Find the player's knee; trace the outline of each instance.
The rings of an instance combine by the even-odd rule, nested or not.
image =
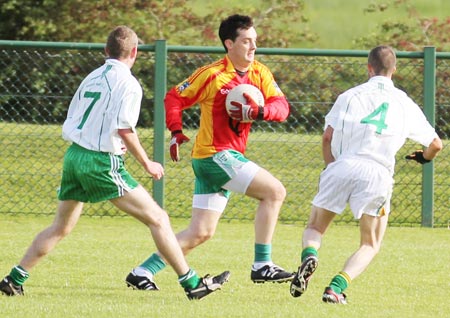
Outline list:
[[[163,210],[161,209],[157,209],[159,210],[152,212],[147,225],[155,227],[164,228],[170,227],[170,222],[168,214]]]
[[[190,224],[190,226],[185,230],[177,234],[177,238],[179,243],[183,250],[189,251],[201,244],[207,241],[213,237],[215,233],[215,228],[207,226],[199,226],[195,222]]]
[[[377,242],[371,242],[361,245],[364,246],[366,249],[366,251],[370,251],[370,255],[371,254],[374,256],[379,253],[379,252],[381,248],[381,244]]]
[[[50,235],[58,240],[60,240],[62,239],[71,233],[73,227],[69,226],[65,226],[53,225],[50,229],[51,233]]]
[[[203,231],[199,231],[192,234],[190,241],[190,247],[193,248],[207,241],[213,237],[214,233],[214,231],[211,231],[205,230]]]
[[[324,234],[327,228],[327,226],[323,224],[319,224],[316,222],[309,221],[306,226],[305,230],[304,231],[305,235],[308,234],[308,236],[316,238],[321,238]]]
[[[273,201],[284,201],[286,196],[286,190],[284,186],[281,182],[277,180],[276,182],[272,182],[271,185],[271,194],[270,199]]]
[[[372,247],[374,251],[374,254],[378,254],[380,252],[381,248],[381,242],[377,242],[375,243],[374,243]]]

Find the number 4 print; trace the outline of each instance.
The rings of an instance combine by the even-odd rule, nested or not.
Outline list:
[[[385,121],[386,116],[389,105],[388,103],[382,103],[379,107],[375,109],[372,113],[362,119],[361,119],[360,123],[365,124],[370,124],[375,125],[377,134],[381,134],[383,129],[387,128]]]

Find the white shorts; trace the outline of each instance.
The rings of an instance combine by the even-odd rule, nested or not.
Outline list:
[[[223,185],[223,189],[239,193],[245,194],[249,185],[254,178],[260,167],[252,161],[248,161],[239,168],[235,176],[225,184]],[[228,201],[228,197],[221,192],[216,193],[206,194],[194,194],[192,204],[193,208],[198,208],[208,210],[212,210],[221,213],[224,211]]]
[[[353,213],[355,219],[360,219],[363,214],[377,216],[390,213],[390,202],[394,180],[387,168],[371,160],[353,158],[340,160],[330,163],[326,169],[320,174],[319,190],[311,203],[315,206],[328,210],[337,214],[341,214],[348,203]]]

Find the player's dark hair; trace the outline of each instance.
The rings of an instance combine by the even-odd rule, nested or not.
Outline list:
[[[368,62],[372,67],[374,71],[375,75],[386,75],[393,72],[396,66],[396,55],[393,49],[389,46],[380,45],[374,48],[370,52],[368,58]]]
[[[136,33],[130,28],[126,26],[118,26],[110,33],[107,39],[106,45],[106,49],[110,58],[118,59],[127,57],[130,55],[131,51],[138,43],[138,39]]]
[[[228,51],[225,44],[225,40],[229,39],[234,42],[238,35],[238,29],[244,29],[246,30],[253,27],[253,21],[251,17],[236,14],[228,17],[221,22],[219,29],[219,37],[226,51]]]

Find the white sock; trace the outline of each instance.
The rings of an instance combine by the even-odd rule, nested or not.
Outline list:
[[[273,265],[273,262],[271,261],[267,261],[263,262],[254,262],[252,266],[252,270],[256,270],[255,271],[260,269],[261,268],[266,265]]]
[[[142,267],[137,267],[133,269],[133,273],[138,276],[142,276],[146,277],[151,278],[153,277],[152,273],[146,269]]]

